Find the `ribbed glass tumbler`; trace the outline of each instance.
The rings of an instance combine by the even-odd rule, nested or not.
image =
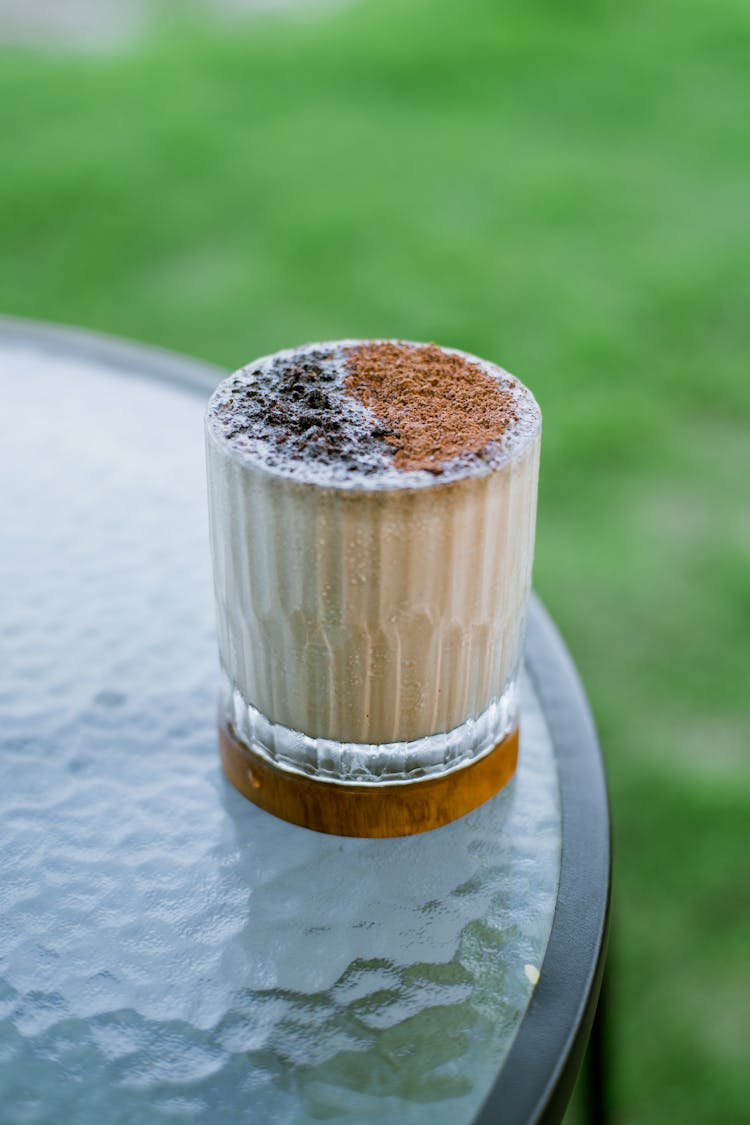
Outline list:
[[[428,473],[410,474],[406,485],[394,486],[393,481],[322,482],[283,472],[237,450],[209,403],[206,425],[210,520],[221,674],[220,737],[225,770],[235,785],[262,807],[300,825],[345,835],[388,836],[420,831],[446,823],[486,800],[514,773],[517,749],[518,683],[532,570],[541,418],[531,394],[523,387],[534,422],[478,471],[446,480]]]

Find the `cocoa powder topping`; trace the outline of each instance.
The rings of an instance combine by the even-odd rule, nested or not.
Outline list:
[[[413,345],[399,342],[373,341],[348,348],[346,354],[348,373],[345,379],[345,390],[372,411],[379,422],[372,436],[380,438],[394,450],[393,464],[402,471],[421,470],[440,473],[444,464],[462,455],[478,454],[491,443],[500,439],[509,424],[517,420],[515,395],[479,366],[463,356],[447,352],[433,344]]]

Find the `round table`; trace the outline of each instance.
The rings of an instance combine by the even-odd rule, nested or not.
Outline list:
[[[513,1123],[561,1120],[588,1039],[603,971],[610,889],[609,816],[602,764],[586,699],[568,653],[538,600],[531,607],[522,692],[521,745],[517,776],[495,799],[453,824],[424,835],[393,840],[344,839],[320,835],[276,820],[242,799],[222,777],[215,742],[216,659],[207,533],[202,438],[203,401],[224,372],[171,354],[66,329],[0,320],[2,577],[2,684],[0,688],[0,1103],[8,1123],[283,1122]]]

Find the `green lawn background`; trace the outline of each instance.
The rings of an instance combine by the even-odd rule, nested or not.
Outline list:
[[[0,312],[77,324],[167,346],[232,367],[283,345],[342,336],[401,336],[463,347],[499,361],[530,384],[542,404],[545,421],[535,583],[569,640],[589,691],[607,760],[614,818],[616,870],[612,960],[616,1120],[641,1125],[747,1122],[750,1025],[750,770],[748,758],[750,583],[750,206],[750,12],[741,0],[638,0],[629,6],[593,2],[367,0],[314,16],[264,17],[228,28],[166,23],[136,48],[100,57],[4,49],[0,57]]]

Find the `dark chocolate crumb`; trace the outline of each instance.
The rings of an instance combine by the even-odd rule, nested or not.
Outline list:
[[[326,410],[330,408],[330,401],[326,395],[318,389],[315,389],[308,394],[306,400],[307,405],[312,408]]]

